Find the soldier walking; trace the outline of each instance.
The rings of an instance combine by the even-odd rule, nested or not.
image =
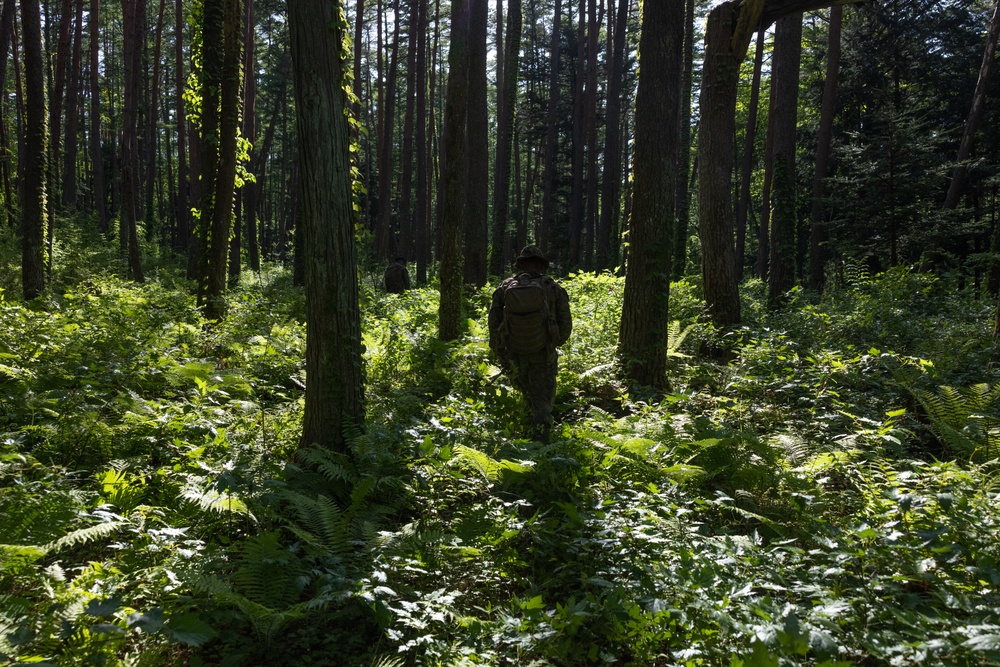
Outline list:
[[[532,413],[533,437],[548,442],[553,421],[552,412],[555,397],[558,362],[557,348],[566,343],[572,331],[572,320],[567,292],[545,273],[550,263],[538,247],[529,245],[522,250],[515,263],[518,273],[502,282],[493,295],[488,321],[491,347],[516,388],[526,397]]]

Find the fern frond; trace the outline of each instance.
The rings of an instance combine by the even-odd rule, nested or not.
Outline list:
[[[517,462],[506,459],[498,461],[478,450],[464,445],[457,445],[454,449],[454,463],[468,463],[475,469],[489,482],[493,484],[499,483],[504,480],[505,476],[523,474],[532,470],[531,464]]]
[[[76,530],[44,546],[45,552],[54,552],[65,548],[88,544],[113,534],[123,527],[131,524],[126,521],[111,521]]]
[[[222,514],[231,513],[246,516],[252,520],[257,521],[244,501],[230,493],[225,493],[212,489],[201,489],[190,483],[181,490],[180,496],[190,502],[203,511]]]
[[[291,521],[287,522],[289,529],[302,540],[315,548],[338,555],[343,555],[350,552],[352,547],[347,522],[343,513],[334,500],[326,496],[320,496],[314,500],[302,494],[287,494],[297,524]]]
[[[300,448],[295,455],[297,460],[314,468],[329,482],[334,483],[349,484],[353,482],[356,474],[353,466],[347,456],[336,452],[327,451],[317,447]]]
[[[679,348],[685,339],[694,327],[691,323],[681,331],[681,322],[678,320],[673,320],[668,327],[667,346],[667,357],[683,358],[687,358],[691,355],[679,352]]]
[[[403,667],[404,663],[403,659],[395,655],[384,655],[374,658],[371,664],[371,667]]]

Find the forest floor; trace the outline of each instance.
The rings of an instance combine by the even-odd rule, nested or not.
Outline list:
[[[558,427],[549,445],[530,440],[524,405],[490,358],[484,327],[488,289],[470,298],[468,335],[452,345],[436,340],[437,292],[429,287],[385,296],[369,275],[362,286],[368,427],[353,436],[350,455],[298,448],[303,386],[304,300],[283,269],[242,275],[224,321],[207,324],[196,309],[188,283],[166,264],[143,286],[86,271],[86,258],[66,256],[51,296],[28,306],[10,297],[0,307],[0,661],[9,663],[135,665],[981,665],[1000,664],[1000,477],[1000,375],[989,330],[993,301],[951,280],[899,269],[831,287],[822,299],[796,290],[780,313],[767,311],[759,281],[743,286],[744,325],[721,335],[707,324],[696,283],[678,282],[671,288],[670,393],[658,394],[621,383],[613,364],[623,280],[610,275],[577,274],[564,279],[575,317],[574,335],[562,353],[557,402]],[[0,278],[7,295],[17,294],[12,275]],[[704,351],[728,349],[726,362]]]

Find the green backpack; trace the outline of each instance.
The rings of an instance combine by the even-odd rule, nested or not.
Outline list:
[[[537,353],[546,348],[550,341],[550,311],[547,294],[542,277],[534,278],[528,273],[520,273],[505,290],[503,295],[504,309],[503,330],[506,334],[506,353],[513,355],[523,355]]]

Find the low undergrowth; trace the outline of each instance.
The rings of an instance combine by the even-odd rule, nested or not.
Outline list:
[[[487,291],[472,298],[468,335],[454,345],[437,341],[435,291],[363,295],[368,428],[353,438],[351,457],[297,448],[302,403],[304,335],[302,297],[282,270],[242,278],[223,323],[205,323],[180,279],[137,286],[109,276],[92,277],[35,304],[0,303],[0,662],[43,664],[214,665],[1000,665],[1000,482],[997,475],[1000,380],[990,362],[989,305],[930,277],[895,271],[815,299],[797,292],[783,313],[768,313],[759,284],[744,290],[746,325],[721,335],[705,319],[696,282],[674,284],[669,349],[671,393],[659,394],[622,383],[613,362],[622,290],[620,277],[579,274],[565,280],[575,315],[575,332],[562,357],[556,410],[560,423],[550,444],[531,441],[522,403],[490,358],[484,326]]]

